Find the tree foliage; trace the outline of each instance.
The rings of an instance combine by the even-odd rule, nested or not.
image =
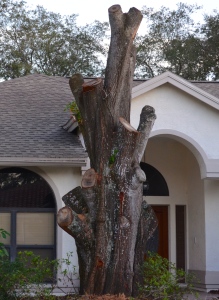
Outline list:
[[[217,80],[219,79],[219,51],[218,53],[219,45],[219,12],[215,10],[213,14],[211,15],[205,15],[204,19],[205,23],[201,26],[201,32],[205,37],[204,43],[205,49],[205,59],[204,63],[205,67],[208,71],[212,78],[212,79]]]
[[[146,20],[148,30],[143,36],[139,36],[137,42],[137,63],[136,76],[150,78],[168,70],[185,78],[191,80],[200,80],[213,79],[215,80],[219,78],[218,59],[218,50],[219,40],[218,36],[219,26],[219,14],[215,10],[213,15],[205,15],[204,20],[202,24],[195,22],[193,16],[201,7],[194,5],[190,5],[179,3],[176,10],[171,10],[163,5],[158,12],[152,8],[144,7],[142,12]]]
[[[57,75],[64,76],[79,72],[88,76],[101,74],[103,67],[101,55],[105,55],[106,50],[103,41],[108,24],[96,21],[92,24],[88,24],[81,27],[76,24],[77,15],[62,16],[56,13],[48,11],[41,6],[37,6],[35,9],[29,10],[24,1],[2,0],[0,7],[0,14],[1,12],[0,23],[1,27],[0,32],[0,78],[7,79],[23,76],[34,72],[43,73],[49,75]]]
[[[1,0],[0,5],[0,79],[8,79],[23,76],[35,72],[50,75],[70,76],[75,73],[80,73],[85,76],[99,76],[104,74],[104,62],[108,48],[106,44],[108,31],[108,23],[95,22],[84,26],[77,26],[77,15],[62,16],[57,13],[51,12],[40,6],[30,10],[23,0]],[[219,40],[218,34],[219,22],[219,14],[216,10],[210,15],[205,15],[202,23],[194,22],[194,14],[200,11],[200,7],[196,5],[189,5],[182,3],[178,3],[177,8],[172,10],[163,6],[158,10],[144,6],[142,10],[146,24],[144,34],[138,36],[136,41],[137,51],[135,78],[150,78],[168,70],[190,80],[204,80],[208,79],[217,80],[219,76],[219,56],[218,52]]]
[[[191,15],[200,8],[195,5],[188,5],[181,3],[179,3],[176,10],[171,10],[168,8],[162,6],[160,10],[156,11],[152,8],[144,7],[142,11],[147,23],[148,32],[144,35],[138,37],[137,46],[138,46],[137,65],[137,76],[142,76],[151,78],[160,73],[169,70],[186,78],[189,78],[191,73],[195,74],[199,72],[199,65],[197,62],[200,56],[199,38],[197,36],[197,24],[195,24],[191,16]]]

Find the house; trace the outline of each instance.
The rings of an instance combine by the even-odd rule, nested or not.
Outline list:
[[[217,232],[219,225],[219,142],[219,82],[189,82],[169,72],[167,72],[133,88],[132,95],[131,124],[137,128],[141,108],[146,104],[153,106],[157,116],[145,153],[143,160],[157,170],[165,180],[168,187],[156,195],[149,195],[146,200],[154,207],[160,223],[160,253],[168,258],[178,266],[194,272],[200,281],[197,287],[201,289],[210,290],[219,288],[219,265],[218,261],[219,251],[219,238]]]
[[[195,272],[200,281],[196,287],[205,290],[219,289],[219,239],[216,232],[219,227],[219,206],[219,82],[198,82],[185,80],[169,72],[166,72],[150,80],[133,82],[131,114],[131,124],[137,128],[141,110],[144,105],[150,105],[155,108],[157,117],[141,165],[147,174],[147,180],[144,190],[144,195],[155,210],[159,221],[159,253],[186,270]],[[68,252],[73,250],[75,254],[73,263],[78,264],[74,240],[58,227],[55,222],[55,214],[63,205],[62,196],[80,184],[82,171],[86,168],[87,156],[76,130],[68,124],[68,115],[63,108],[73,99],[68,83],[68,79],[34,74],[0,83],[0,104],[1,112],[0,133],[0,227],[12,232],[10,239],[6,242],[12,260],[19,249],[29,249],[44,256],[61,258]]]

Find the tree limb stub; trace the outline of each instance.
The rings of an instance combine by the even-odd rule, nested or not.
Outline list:
[[[100,146],[100,141],[102,140],[101,123],[101,115],[104,114],[102,106],[103,106],[103,80],[100,78],[94,79],[87,82],[83,82],[81,77],[77,74],[73,75],[69,82],[72,91],[76,100],[81,116],[81,122],[80,127],[82,131],[85,143],[86,149],[88,153],[91,162],[91,166],[96,168],[98,171],[98,163],[96,163],[100,157],[99,153],[101,149]]]
[[[83,76],[80,74],[74,74],[69,80],[69,84],[72,92],[77,102],[78,97],[79,99],[79,94],[82,90],[82,86],[84,82]]]
[[[66,206],[66,207],[61,208],[58,212],[57,217],[57,222],[60,227],[69,234],[73,236],[77,241],[77,243],[79,243],[85,247],[85,248],[89,248],[92,244],[94,239],[93,234],[93,230],[90,221],[85,214],[76,214],[71,208]]]
[[[132,125],[123,118],[121,117],[120,116],[119,120],[122,125],[130,132],[136,132],[134,133],[138,134],[138,132],[135,128],[131,126]]]
[[[155,120],[156,118],[155,110],[153,107],[149,106],[146,106],[142,108],[142,112],[141,112],[139,125],[137,131],[140,133],[138,142],[138,146],[136,150],[136,159],[139,163],[140,162],[143,156],[146,146],[149,136]]]
[[[102,82],[102,78],[96,78],[94,79],[89,81],[82,84],[83,92],[86,92],[94,90],[96,85],[100,84]]]
[[[135,61],[135,53],[133,43],[134,38],[142,19],[142,15],[141,12],[134,8],[125,14],[122,11],[120,5],[114,5],[109,8],[109,17],[111,29],[111,40],[105,75],[104,87],[105,93],[106,91],[108,105],[112,115],[115,126],[118,126],[119,116],[124,117],[128,122],[130,118],[131,85],[131,81],[134,69],[134,64],[129,62]]]
[[[95,171],[95,170],[91,168],[92,169],[87,170],[83,176],[81,184],[82,188],[82,193],[88,208],[90,219],[91,222],[94,222],[96,217],[97,207],[96,195],[95,188],[97,181],[98,175]]]
[[[97,175],[94,169],[92,168],[88,170],[87,170],[83,176],[81,184],[82,188],[84,188],[85,189],[94,187],[96,185]]]
[[[62,199],[66,206],[69,206],[72,210],[76,212],[76,213],[83,214],[88,212],[88,208],[86,204],[86,202],[83,195],[82,190],[80,186],[78,186],[63,196]]]
[[[66,207],[61,208],[58,212],[57,217],[57,222],[58,224],[61,228],[66,227],[67,227],[72,223],[73,219],[73,213],[71,209],[71,208],[66,206]]]
[[[131,30],[130,31],[131,38],[134,39],[138,30],[141,21],[143,17],[140,11],[134,7],[131,7],[129,11],[127,15],[126,13],[126,17],[127,31]],[[134,28],[135,28],[135,30],[131,29]],[[140,19],[140,22],[139,21]]]

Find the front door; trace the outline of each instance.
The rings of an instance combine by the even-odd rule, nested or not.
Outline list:
[[[159,237],[158,254],[163,257],[168,259],[169,258],[168,251],[168,206],[163,206],[151,205],[157,217],[158,221]]]

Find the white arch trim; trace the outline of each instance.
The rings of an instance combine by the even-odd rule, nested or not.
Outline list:
[[[181,143],[189,149],[193,154],[197,160],[200,168],[201,177],[202,179],[207,178],[212,178],[219,179],[219,160],[217,159],[209,159],[206,154],[202,147],[193,139],[189,136],[183,133],[176,130],[168,129],[160,129],[151,132],[150,138],[157,136],[161,136],[170,138],[175,140]]]

